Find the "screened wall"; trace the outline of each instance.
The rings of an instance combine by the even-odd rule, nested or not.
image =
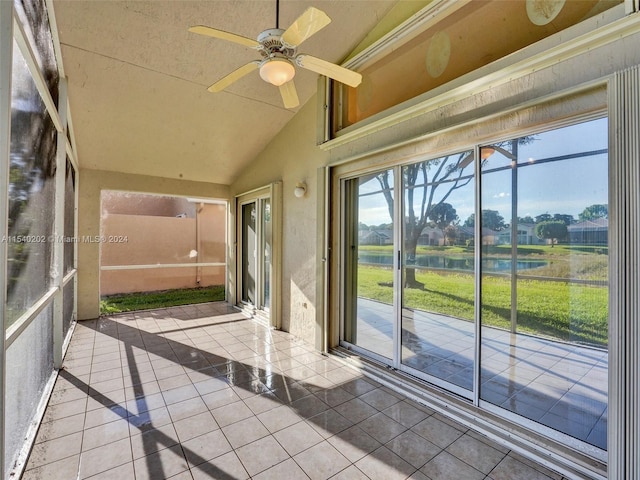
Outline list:
[[[8,214],[0,219],[3,249],[0,281],[2,294],[4,338],[2,377],[2,468],[4,477],[20,472],[55,379],[55,369],[61,366],[62,356],[75,319],[76,262],[75,257],[77,164],[67,130],[68,123],[66,85],[56,56],[45,2],[36,0],[0,2],[1,49],[0,114],[2,157],[0,161],[2,204]]]

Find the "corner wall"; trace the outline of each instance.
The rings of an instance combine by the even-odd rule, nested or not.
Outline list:
[[[311,344],[316,344],[316,306],[322,299],[316,298],[317,259],[320,254],[316,250],[316,239],[318,232],[317,205],[320,197],[317,188],[317,168],[326,165],[329,155],[316,146],[317,124],[317,101],[314,95],[250,166],[231,186],[231,195],[237,195],[282,180],[283,209],[282,242],[283,261],[282,268],[282,329],[300,337]],[[294,191],[296,184],[303,181],[307,184],[307,192],[303,198],[295,198]]]
[[[96,170],[80,169],[78,213],[78,320],[97,318],[99,315],[100,283],[100,244],[96,242],[82,241],[83,239],[100,237],[101,206],[100,201],[102,190],[116,190],[133,192],[209,198],[230,200],[229,187],[223,185],[164,178],[142,175],[135,175]]]

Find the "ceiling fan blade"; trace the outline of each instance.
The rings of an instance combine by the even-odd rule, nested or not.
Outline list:
[[[295,86],[293,80],[285,83],[279,87],[279,89],[285,108],[296,108],[299,104],[299,100]]]
[[[249,47],[256,48],[262,45],[255,40],[250,38],[201,25],[189,27],[188,31],[198,34],[225,40],[240,44]]]
[[[313,7],[309,7],[291,24],[283,34],[281,38],[283,43],[290,47],[295,47],[319,31],[331,22],[331,19],[322,11]]]
[[[362,82],[362,75],[358,73],[348,69],[326,61],[306,54],[300,54],[295,59],[296,64],[303,68],[307,69],[319,74],[324,75],[345,84],[355,88]]]
[[[258,68],[260,62],[256,61],[255,62],[251,62],[237,69],[221,79],[209,87],[208,90],[210,92],[217,93],[223,90],[236,81]]]

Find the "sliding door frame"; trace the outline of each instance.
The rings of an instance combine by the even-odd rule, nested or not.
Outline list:
[[[606,461],[607,452],[562,432],[557,431],[505,409],[494,405],[480,398],[482,334],[481,309],[482,277],[482,227],[479,221],[474,224],[474,242],[476,246],[474,253],[475,279],[474,329],[475,339],[473,386],[471,391],[466,390],[460,391],[444,380],[432,377],[402,364],[401,354],[401,342],[402,266],[397,264],[403,253],[402,238],[403,224],[398,223],[395,219],[404,219],[401,167],[417,162],[440,157],[452,152],[471,150],[474,155],[475,218],[482,219],[482,180],[480,156],[480,145],[497,143],[522,136],[531,135],[608,116],[607,111],[602,107],[559,120],[548,119],[543,123],[529,126],[525,125],[505,132],[501,135],[473,138],[473,145],[456,144],[454,149],[443,151],[436,148],[430,154],[398,155],[396,163],[386,151],[383,161],[378,163],[368,156],[331,167],[331,178],[340,193],[339,197],[334,193],[332,213],[334,220],[333,225],[340,225],[332,239],[334,247],[339,246],[340,264],[332,264],[339,281],[339,292],[333,292],[332,302],[339,300],[339,308],[331,310],[334,315],[338,315],[338,322],[330,322],[334,327],[339,325],[339,331],[332,337],[339,339],[333,346],[340,346],[391,368],[411,375],[467,399],[472,406],[498,416],[591,457],[599,461]],[[394,355],[391,361],[346,341],[344,335],[345,321],[344,316],[349,307],[349,300],[346,296],[348,278],[354,278],[353,274],[347,276],[345,269],[349,268],[344,240],[344,228],[348,228],[346,221],[355,217],[347,211],[349,207],[345,200],[346,183],[361,176],[386,169],[393,169],[395,177],[394,182],[394,288]],[[593,87],[594,100],[602,97],[602,85]],[[590,96],[590,88],[580,92]],[[486,122],[490,124],[493,118],[488,118]],[[609,162],[614,161],[609,153]],[[611,364],[608,373],[611,378]],[[446,134],[454,136],[454,131]],[[609,189],[613,188],[609,179]]]
[[[239,308],[268,324],[268,326],[278,329],[281,327],[281,285],[282,233],[282,190],[280,182],[276,182],[265,187],[259,188],[236,196],[235,208],[236,212],[235,232],[236,242],[236,255],[235,264],[236,276],[235,305]],[[243,301],[243,248],[243,206],[255,202],[256,208],[256,290],[255,306]],[[264,308],[265,299],[264,290],[266,282],[264,278],[264,255],[263,208],[265,201],[269,201],[271,217],[271,254],[270,269],[268,281],[270,290],[269,295],[270,304],[268,308]]]

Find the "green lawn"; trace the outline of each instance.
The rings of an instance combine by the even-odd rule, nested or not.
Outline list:
[[[518,331],[545,336],[561,340],[603,346],[607,344],[608,306],[608,288],[604,286],[592,286],[565,282],[519,279],[517,288],[518,300]],[[474,320],[474,278],[472,274],[438,272],[418,270],[415,278],[426,286],[422,289],[404,288],[404,307],[439,313],[470,321]],[[510,329],[511,284],[508,277],[484,276],[482,283],[482,324]],[[359,266],[358,271],[358,296],[388,303],[393,303],[393,271],[387,268],[366,266]]]
[[[190,289],[180,289],[152,292],[145,292],[106,296],[102,297],[100,303],[100,314],[110,314],[175,306],[217,301],[223,301],[225,298],[225,291],[224,286],[214,286],[212,287],[206,287]]]

